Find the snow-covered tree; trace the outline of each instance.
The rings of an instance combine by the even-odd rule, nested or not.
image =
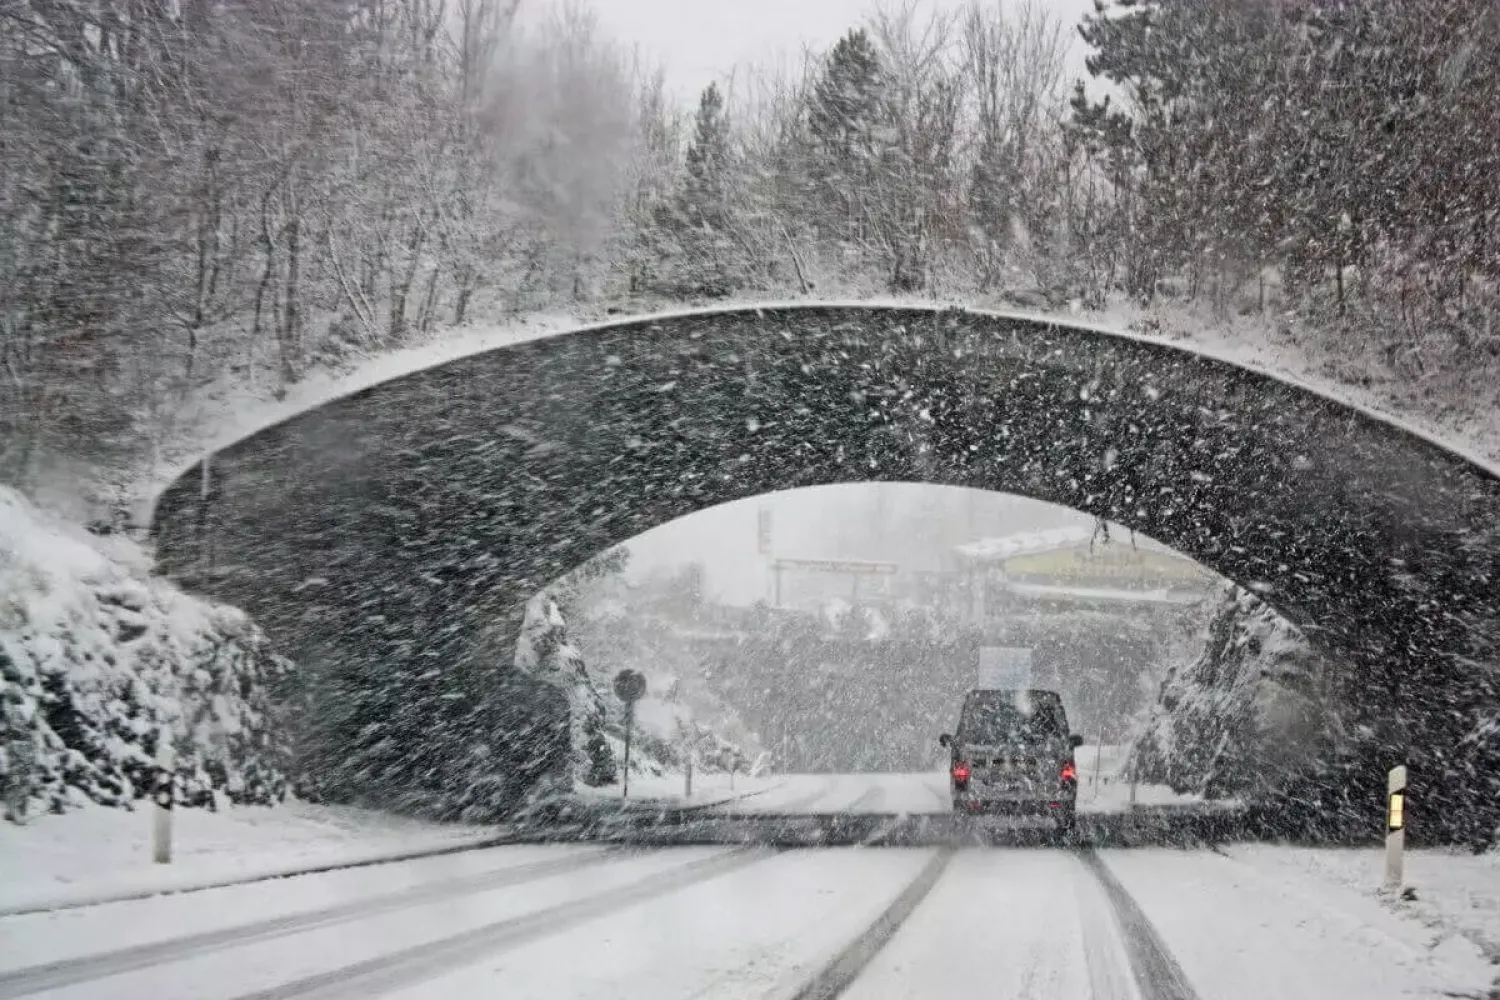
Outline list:
[[[607,708],[604,697],[590,676],[581,653],[569,640],[567,624],[555,598],[544,592],[529,601],[516,652],[516,668],[526,674],[553,686],[566,695],[570,713],[571,772],[575,782],[596,785],[596,778],[612,765],[609,748],[599,746]]]

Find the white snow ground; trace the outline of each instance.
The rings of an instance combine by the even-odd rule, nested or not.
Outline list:
[[[509,846],[58,912],[0,918],[0,1000],[31,996],[57,1000],[290,1000],[386,997],[413,1000],[502,995],[509,1000],[697,1000],[841,995],[853,1000],[983,995],[1012,1000],[1149,1000],[1165,996],[1217,1000],[1428,1000],[1486,996],[1497,971],[1464,928],[1493,929],[1500,910],[1500,859],[1413,851],[1409,871],[1427,910],[1380,896],[1378,851],[1312,851],[1266,845],[1199,850],[936,849],[836,848],[787,851],[693,848],[643,850],[583,844]],[[791,782],[835,800],[877,789],[891,801],[931,794],[925,781],[885,774],[861,785],[860,776],[802,776]]]
[[[0,822],[0,911],[81,902],[151,891],[170,891],[211,883],[273,876],[280,873],[330,865],[350,864],[479,842],[494,836],[493,828],[456,824],[432,824],[349,807],[317,806],[293,801],[276,807],[244,807],[215,812],[199,809],[174,810],[173,862],[163,866],[151,861],[152,809],[144,801],[135,811],[88,805],[61,816],[40,816],[23,826]]]
[[[1393,1000],[1416,997],[1485,997],[1498,971],[1474,943],[1459,935],[1438,933],[1383,906],[1373,891],[1379,876],[1378,852],[1363,851],[1367,894],[1314,874],[1294,861],[1298,848],[1256,848],[1261,863],[1246,863],[1234,857],[1206,851],[1144,850],[1101,852],[1107,866],[1144,913],[1201,997],[1216,1000]],[[1267,852],[1289,858],[1267,861]],[[1435,855],[1426,862],[1441,864]]]
[[[977,995],[1021,999],[1133,1000],[1137,996],[1124,946],[1102,892],[1072,852],[1044,850],[981,850],[959,852],[931,894],[846,993],[847,1000],[886,1000]]]

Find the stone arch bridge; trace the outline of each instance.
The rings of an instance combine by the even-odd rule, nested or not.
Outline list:
[[[1351,716],[1383,730],[1392,753],[1458,754],[1477,716],[1492,707],[1500,597],[1500,484],[1494,472],[1398,425],[1291,383],[1172,345],[1041,320],[944,308],[804,305],[702,311],[623,320],[487,351],[394,379],[301,414],[219,451],[163,492],[152,517],[160,569],[188,586],[246,609],[311,676],[329,780],[349,795],[391,796],[412,788],[460,790],[498,752],[525,785],[544,769],[557,744],[557,699],[509,667],[523,601],[562,573],[650,528],[714,505],[781,489],[856,481],[926,482],[1009,492],[1065,505],[1136,529],[1260,593],[1337,661]]]

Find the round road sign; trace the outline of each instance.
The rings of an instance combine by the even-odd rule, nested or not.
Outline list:
[[[613,683],[614,691],[623,702],[632,703],[643,697],[646,691],[646,681],[643,675],[637,671],[626,669],[616,674]]]

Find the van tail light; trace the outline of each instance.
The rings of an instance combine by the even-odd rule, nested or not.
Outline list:
[[[1071,761],[1067,761],[1062,766],[1059,778],[1063,781],[1076,781],[1077,775],[1075,764]]]
[[[970,768],[968,762],[960,761],[953,764],[951,771],[952,777],[955,781],[962,782],[967,781],[970,776]]]

